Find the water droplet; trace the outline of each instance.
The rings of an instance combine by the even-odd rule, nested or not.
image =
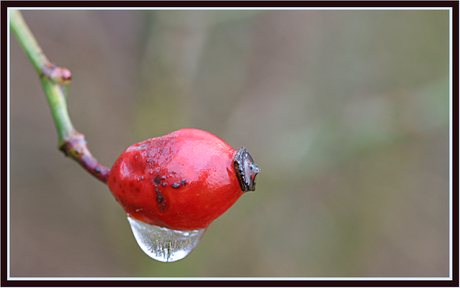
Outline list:
[[[173,230],[166,228],[148,224],[138,220],[128,217],[135,239],[143,251],[149,256],[157,261],[166,262],[172,262],[180,260],[187,256],[198,244],[202,237],[206,229],[199,230],[183,231]]]

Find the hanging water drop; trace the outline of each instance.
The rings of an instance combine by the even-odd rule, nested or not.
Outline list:
[[[198,244],[206,230],[207,229],[186,231],[173,230],[166,228],[148,224],[130,217],[128,217],[133,233],[138,244],[145,253],[152,258],[158,261],[165,262],[172,262],[180,260],[187,256]]]

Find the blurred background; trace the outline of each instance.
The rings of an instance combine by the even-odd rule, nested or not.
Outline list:
[[[13,35],[10,46],[11,76],[10,119],[11,123],[10,258],[10,277],[140,276],[255,277],[401,276],[408,277],[449,276],[449,12],[440,10],[319,11],[315,10],[255,11],[104,11],[64,10],[60,11],[23,11],[23,16],[51,62],[70,69],[73,77],[68,96],[69,113],[76,129],[85,135],[91,152],[103,164],[110,167],[121,153],[131,144],[187,127],[199,128],[215,134],[235,148],[246,147],[262,170],[257,179],[257,190],[242,196],[238,202],[210,226],[197,248],[186,258],[174,263],[160,263],[146,256],[137,245],[123,211],[104,184],[94,178],[57,149],[57,133],[39,78]]]

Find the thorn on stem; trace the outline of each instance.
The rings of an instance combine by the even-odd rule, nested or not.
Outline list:
[[[49,80],[55,84],[62,85],[66,85],[70,84],[71,78],[71,73],[69,69],[61,67],[58,66],[53,63],[49,63],[45,64],[40,75],[42,77],[44,77]]]
[[[84,135],[77,132],[72,134],[65,138],[63,142],[60,146],[60,150],[62,150],[65,154],[67,156],[73,159],[79,163],[86,170],[92,175],[100,180],[105,183],[107,183],[107,180],[110,169],[100,164],[93,156],[89,150]]]

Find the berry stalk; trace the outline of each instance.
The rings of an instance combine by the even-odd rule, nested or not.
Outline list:
[[[75,160],[86,170],[92,175],[106,184],[108,175],[110,170],[106,167],[98,163],[97,159],[92,156],[86,144],[85,137],[75,129],[71,121],[68,113],[65,93],[70,82],[71,74],[68,69],[57,66],[49,61],[24,20],[20,11],[16,10],[10,10],[9,17],[11,30],[26,53],[40,78],[58,133],[58,148],[63,151],[65,155]]]

